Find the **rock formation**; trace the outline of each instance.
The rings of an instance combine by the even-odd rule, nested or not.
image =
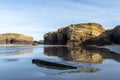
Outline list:
[[[45,44],[60,45],[74,46],[78,46],[84,44],[93,44],[97,43],[95,44],[99,43],[100,40],[100,43],[102,38],[103,41],[107,41],[103,43],[106,44],[110,43],[109,41],[109,37],[107,35],[108,32],[105,32],[104,28],[99,24],[95,23],[84,23],[82,24],[71,24],[70,26],[58,29],[58,31],[54,32],[50,32],[44,35],[44,42]],[[100,36],[101,38],[98,37]]]
[[[102,33],[98,36],[93,38],[93,39],[86,40],[84,43],[88,45],[99,45],[100,46],[112,44],[111,38],[110,37],[112,30],[106,30],[106,31]]]
[[[116,43],[120,44],[120,25],[117,26],[112,30],[111,35],[110,37],[112,42],[115,43]]]
[[[34,40],[31,36],[27,36],[22,34],[12,33],[7,33],[5,34],[0,34],[0,44],[35,44]]]
[[[52,45],[53,43],[53,45],[56,44],[57,44],[57,32],[50,32],[44,35],[44,43],[47,44]]]
[[[42,67],[42,66],[47,68],[56,69],[64,70],[69,69],[77,69],[77,67],[73,66],[60,63],[48,61],[39,59],[34,59],[33,58],[32,63]]]

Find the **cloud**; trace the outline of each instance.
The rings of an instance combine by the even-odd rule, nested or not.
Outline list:
[[[6,0],[4,1],[0,1],[0,33],[13,32],[15,32],[27,34],[32,36],[36,39],[44,39],[40,36],[43,36],[43,34],[50,31],[54,31],[59,28],[62,27],[70,25],[70,24],[88,22],[96,22],[102,24],[106,29],[108,28],[112,28],[117,25],[119,25],[120,17],[119,19],[120,9],[119,11],[120,6],[120,2],[119,0],[109,1],[111,0],[106,0],[103,2],[100,0],[56,0],[58,1],[54,0],[51,3],[51,0],[29,0],[10,0]]]

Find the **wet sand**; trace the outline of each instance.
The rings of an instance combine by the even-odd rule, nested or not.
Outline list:
[[[103,57],[103,61],[100,63],[94,63],[96,64],[91,63],[87,63],[83,61],[76,61],[78,57],[71,55],[68,54],[71,53],[66,50],[68,48],[64,48],[58,47],[57,49],[55,45],[53,48],[53,49],[52,54],[51,51],[52,48],[48,49],[47,48],[47,53],[45,53],[45,49],[43,45],[37,46],[38,47],[28,46],[10,46],[6,45],[6,47],[2,45],[0,45],[0,51],[1,49],[0,56],[0,80],[120,80],[119,73],[120,75],[120,63],[119,56],[120,58],[119,51],[119,45],[115,46],[116,45],[108,46],[104,46],[107,48],[111,50],[112,51],[106,50],[102,50],[110,53],[110,55],[108,56],[104,55],[97,50],[101,50],[103,49],[94,50],[98,53]],[[65,70],[53,69],[47,67],[39,66],[35,64],[32,63],[33,58],[34,59],[40,59],[54,62],[67,64],[78,67],[76,68],[78,69],[69,69]],[[68,59],[65,59],[64,55],[68,55],[71,56],[66,58]],[[83,51],[91,52],[87,49],[86,49]],[[110,51],[118,52],[114,54],[112,54],[114,53]],[[74,50],[70,50],[68,51],[73,51]],[[53,53],[54,50],[56,52]],[[56,53],[58,55],[55,55],[55,53]],[[78,56],[79,52],[77,55]],[[81,56],[80,54],[79,57]],[[51,45],[50,47],[52,47]],[[93,53],[93,50],[92,52]],[[63,53],[65,54],[62,54]]]

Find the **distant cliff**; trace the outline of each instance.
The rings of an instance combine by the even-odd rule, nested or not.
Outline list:
[[[6,33],[4,34],[0,34],[0,44],[34,44],[34,40],[33,37],[24,35],[23,34],[13,33]]]
[[[110,44],[110,38],[107,36],[109,35],[107,30],[107,33],[103,27],[101,27],[103,26],[97,23],[83,23],[81,24],[72,24],[66,27],[58,29],[56,32],[50,32],[44,35],[44,42],[45,44],[60,45],[76,46],[78,46],[84,44],[84,45],[87,44],[98,44],[100,45],[103,44],[101,45],[106,44]]]

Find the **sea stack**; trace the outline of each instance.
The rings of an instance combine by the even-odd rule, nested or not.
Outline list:
[[[97,40],[99,41],[98,38],[96,39],[96,37],[102,36],[100,35],[104,33],[106,34],[105,31],[106,30],[102,27],[103,26],[97,23],[82,23],[80,24],[72,24],[66,27],[65,27],[59,29],[55,32],[50,32],[44,35],[44,44],[49,45],[49,44],[56,45],[61,45],[74,46],[78,46],[84,44],[88,44],[88,41],[90,44],[94,44],[95,40]],[[106,36],[103,38],[106,39]],[[94,43],[93,41],[94,39]]]

